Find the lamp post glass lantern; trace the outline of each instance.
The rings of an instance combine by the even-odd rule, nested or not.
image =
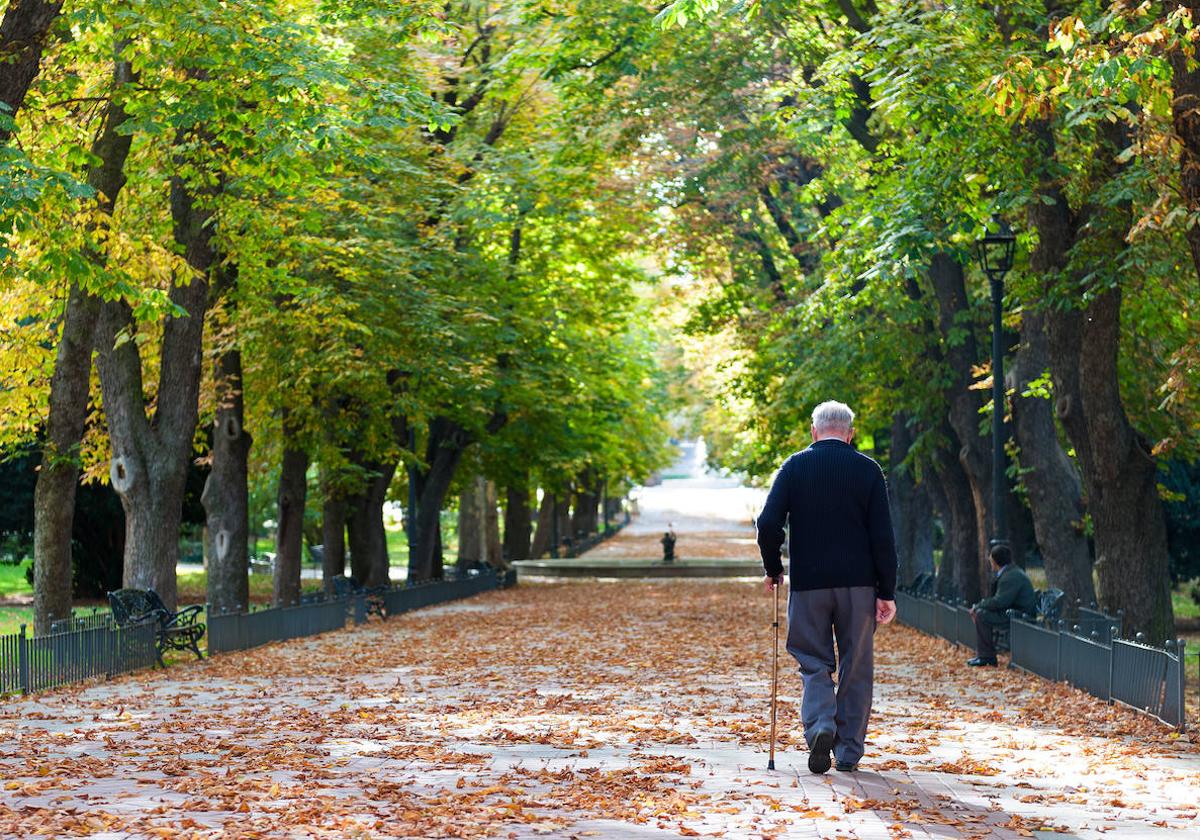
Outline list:
[[[992,544],[1004,543],[1007,538],[1007,524],[1005,503],[1007,484],[1004,444],[1005,438],[1005,385],[1002,342],[1003,286],[1004,277],[1013,266],[1016,238],[1008,223],[994,215],[983,236],[977,243],[978,257],[981,267],[990,280],[993,315],[992,353],[993,387],[993,527]]]

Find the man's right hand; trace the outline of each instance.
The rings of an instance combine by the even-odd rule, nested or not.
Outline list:
[[[878,624],[888,624],[896,617],[896,608],[895,601],[891,600],[876,599],[876,619]]]
[[[764,587],[767,592],[772,592],[777,586],[782,584],[783,580],[783,575],[781,574],[775,577],[769,576],[764,577]]]

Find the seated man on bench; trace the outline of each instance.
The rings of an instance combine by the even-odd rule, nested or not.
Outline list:
[[[997,666],[997,658],[994,635],[996,631],[1007,628],[1009,621],[1007,610],[1014,609],[1024,613],[1035,613],[1037,604],[1035,593],[1031,582],[1025,572],[1013,562],[1011,550],[1007,544],[1000,543],[993,546],[990,553],[991,566],[995,574],[992,581],[990,597],[982,599],[970,610],[977,632],[976,657],[968,661],[969,666]]]

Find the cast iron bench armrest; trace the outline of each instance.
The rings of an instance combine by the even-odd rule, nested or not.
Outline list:
[[[201,604],[194,604],[178,610],[174,617],[168,623],[178,626],[194,624],[204,608]]]

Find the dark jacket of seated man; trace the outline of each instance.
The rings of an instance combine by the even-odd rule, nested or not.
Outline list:
[[[995,630],[1005,628],[1008,623],[1007,611],[1011,608],[1023,613],[1036,613],[1036,597],[1031,581],[1023,570],[1012,562],[1011,551],[1007,545],[1001,544],[991,548],[991,566],[996,572],[991,585],[991,596],[980,600],[971,611],[977,632],[976,658],[968,663],[975,665],[988,665],[996,663],[996,652],[993,634]]]

